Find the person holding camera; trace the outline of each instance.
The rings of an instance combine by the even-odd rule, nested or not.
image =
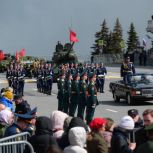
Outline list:
[[[130,133],[134,128],[134,123],[133,119],[129,116],[123,116],[125,117],[121,118],[120,122],[118,126],[119,127],[114,128],[113,134],[111,142],[111,153],[133,153],[134,149],[136,148],[136,144],[135,142],[131,142],[130,137]]]

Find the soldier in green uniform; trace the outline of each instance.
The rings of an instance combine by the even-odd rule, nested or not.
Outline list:
[[[57,85],[58,87],[58,96],[57,94],[58,102],[58,109],[59,111],[63,111],[64,109],[64,100],[65,88],[64,90],[65,84],[65,74],[63,71],[60,75],[60,79],[59,77]]]
[[[79,73],[76,73],[74,76],[72,83],[71,92],[70,107],[69,111],[69,115],[74,117],[74,115],[76,111],[79,100],[80,91],[79,90],[79,83],[80,77]]]
[[[96,74],[94,73],[90,73],[89,78],[88,93],[87,103],[86,114],[86,121],[88,125],[92,119],[94,115],[95,109],[98,103],[97,94],[97,90],[95,85],[96,81]]]
[[[64,104],[64,112],[68,114],[69,113],[69,109],[71,94],[71,89],[72,81],[73,77],[72,79],[72,74],[69,72],[68,71],[66,78],[65,85],[65,89]]]
[[[79,85],[80,89],[80,97],[78,105],[78,112],[77,116],[81,118],[82,119],[84,119],[84,113],[87,101],[87,87],[88,87],[86,82],[87,78],[87,72],[86,71],[82,72],[82,73],[80,77],[81,77],[80,83],[80,87]]]

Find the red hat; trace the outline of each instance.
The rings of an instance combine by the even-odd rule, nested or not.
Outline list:
[[[92,130],[97,130],[101,128],[102,126],[106,124],[107,120],[102,118],[94,118],[90,123],[89,125]]]

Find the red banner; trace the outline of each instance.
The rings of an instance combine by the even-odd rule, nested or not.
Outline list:
[[[19,52],[20,57],[24,57],[25,55],[25,49],[24,48],[20,50],[22,51]]]
[[[16,60],[19,61],[19,54],[17,50],[16,53]]]
[[[1,50],[0,51],[0,61],[3,60],[4,60],[5,56],[4,52]]]
[[[70,30],[70,42],[78,42],[78,40],[76,36],[76,33],[74,31]]]

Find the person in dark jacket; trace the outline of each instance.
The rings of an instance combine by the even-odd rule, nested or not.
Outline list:
[[[52,129],[51,131],[52,127],[51,121],[48,117],[42,116],[41,116],[37,118],[36,123],[36,128],[35,135],[34,135],[27,140],[31,143],[32,147],[33,145],[34,151],[36,153],[45,153],[48,149],[49,147],[53,145],[57,146],[57,143],[54,137],[53,136]],[[24,153],[28,153],[30,152],[28,148],[29,147],[26,147]]]
[[[111,141],[111,153],[133,153],[134,148],[135,150],[136,144],[137,143],[134,143],[130,142],[129,137],[129,131],[130,131],[134,129],[134,123],[133,119],[129,116],[124,116],[121,120],[117,128],[114,128],[113,135]]]
[[[147,134],[145,130],[145,126],[146,127],[152,124],[153,124],[153,109],[147,109],[143,112],[142,117],[143,115],[144,126],[137,131],[136,130],[135,137],[137,145],[137,148],[136,149],[142,144],[146,142],[147,142],[148,138],[147,139]]]
[[[14,97],[15,105],[16,105],[15,109],[15,113],[20,114],[26,114],[26,113],[31,111],[30,105],[29,105],[27,101],[23,99],[21,95],[15,95]]]
[[[133,118],[135,124],[134,128],[142,128],[143,126],[143,120],[141,118],[137,109],[131,109],[129,110],[128,111],[128,115]]]
[[[59,141],[59,145],[62,150],[64,150],[64,148],[70,145],[68,137],[69,130],[74,127],[83,127],[88,133],[88,128],[84,121],[80,118],[78,117],[73,117],[71,120],[71,121],[67,130],[67,131],[64,132],[60,140]]]
[[[153,153],[153,124],[150,125],[145,128],[145,130],[147,134],[148,141],[147,141],[139,146],[136,152],[137,153]]]

